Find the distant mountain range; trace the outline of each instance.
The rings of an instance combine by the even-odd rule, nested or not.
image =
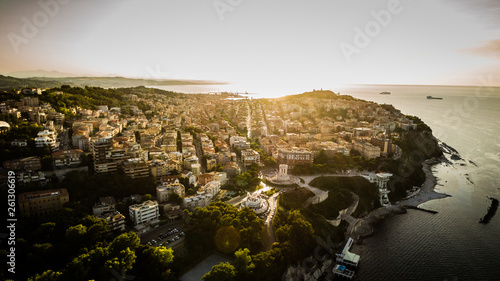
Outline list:
[[[57,71],[52,70],[52,71],[43,70],[38,70],[18,71],[14,72],[6,73],[6,75],[19,78],[23,78],[42,77],[66,77],[85,76],[92,76],[90,75],[77,75],[70,73],[65,73]]]
[[[106,88],[137,87],[135,86],[159,86],[182,85],[223,85],[228,83],[221,82],[200,80],[196,80],[150,79],[143,79],[119,77],[38,77],[20,78],[0,75],[0,89],[6,90],[14,88],[29,87],[49,88],[58,87],[62,85],[69,85],[74,87],[79,86],[79,87],[92,86]],[[64,73],[54,72],[53,75],[64,75]],[[22,72],[35,74],[37,71],[32,72]]]

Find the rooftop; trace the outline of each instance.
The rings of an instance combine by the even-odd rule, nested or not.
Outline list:
[[[66,189],[54,189],[50,190],[38,191],[23,193],[19,195],[19,201],[23,201],[36,199],[43,198],[52,197],[65,196],[69,196],[69,195]]]

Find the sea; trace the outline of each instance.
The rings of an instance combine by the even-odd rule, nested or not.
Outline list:
[[[355,245],[351,251],[361,255],[361,262],[354,280],[500,280],[500,211],[486,224],[480,224],[479,220],[486,214],[491,201],[488,197],[500,198],[500,89],[484,85],[469,87],[431,86],[359,86],[343,91],[357,98],[393,105],[404,113],[417,116],[429,125],[438,139],[457,150],[463,160],[457,161],[451,160],[452,164],[442,163],[433,167],[433,173],[438,180],[435,190],[451,196],[446,198],[423,203],[419,207],[437,211],[437,215],[416,210],[409,210],[407,214],[394,216],[384,220],[376,226],[374,235],[364,240],[362,245]],[[389,91],[391,95],[379,95],[383,91]],[[428,95],[444,99],[426,99]]]
[[[500,280],[500,210],[486,225],[478,222],[486,214],[491,201],[488,197],[500,198],[500,88],[488,85],[487,79],[483,79],[475,86],[417,86],[395,85],[352,85],[330,90],[362,99],[379,103],[392,104],[403,113],[417,116],[429,125],[438,139],[457,150],[463,160],[435,165],[432,169],[437,179],[436,191],[450,195],[443,199],[429,201],[419,206],[423,208],[438,211],[434,214],[415,210],[408,210],[408,213],[387,218],[378,224],[373,235],[363,240],[362,244],[353,246],[351,251],[361,256],[361,261],[355,276],[355,280]],[[439,97],[443,99],[426,99],[427,96]],[[265,97],[254,93],[253,98]],[[390,95],[381,95],[386,90]]]

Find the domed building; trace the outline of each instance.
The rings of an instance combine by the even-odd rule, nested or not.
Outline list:
[[[7,122],[3,121],[0,121],[0,133],[6,132],[6,131],[10,130],[10,126]]]
[[[267,200],[265,200],[259,197],[259,195],[251,194],[250,194],[242,201],[241,206],[242,208],[247,207],[255,211],[257,215],[261,214],[267,211],[268,207],[268,203]]]

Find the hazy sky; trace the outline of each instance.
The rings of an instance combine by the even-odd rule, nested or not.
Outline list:
[[[50,0],[0,0],[0,73],[41,69],[77,74],[106,75],[112,74],[131,77],[205,79],[229,82],[247,86],[253,90],[265,89],[270,90],[326,88],[334,89],[335,85],[355,83],[382,84],[437,84],[478,85],[480,77],[490,77],[495,85],[500,85],[500,1],[492,0],[467,1],[463,0],[369,0],[365,1],[339,0],[308,1],[302,0]]]

